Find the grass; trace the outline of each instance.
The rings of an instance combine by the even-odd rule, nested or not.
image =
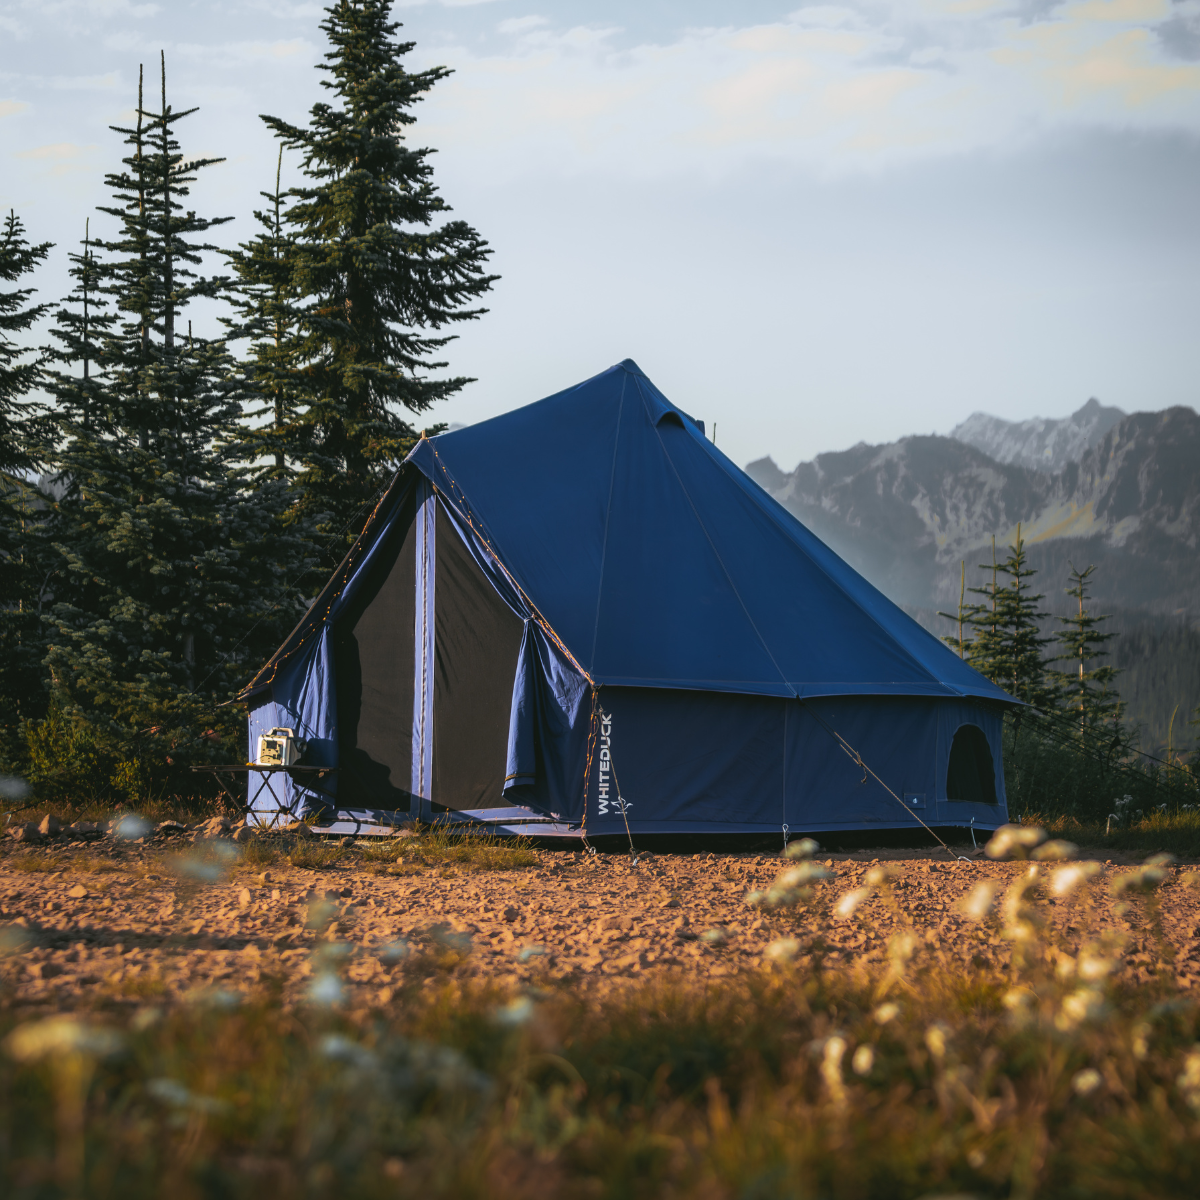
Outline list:
[[[1082,821],[1069,816],[1026,813],[1022,815],[1022,823],[1043,825],[1053,836],[1068,839],[1084,847],[1145,855],[1160,852],[1168,852],[1182,858],[1200,858],[1200,809],[1191,811],[1155,812],[1128,820],[1114,822]]]
[[[1059,1198],[1194,1196],[1200,1181],[1200,1003],[1177,984],[1157,922],[1158,886],[1186,887],[1175,875],[1144,877],[1148,891],[1110,893],[1094,881],[1056,889],[1053,867],[1014,882],[1005,898],[954,945],[893,937],[886,960],[837,970],[824,966],[818,947],[827,898],[802,903],[796,927],[811,931],[800,955],[720,983],[665,978],[605,991],[545,975],[525,991],[449,973],[429,979],[418,955],[406,960],[393,998],[372,1008],[341,1009],[334,991],[300,1009],[284,1009],[268,990],[236,1007],[211,1001],[161,1010],[152,979],[128,978],[116,990],[144,1001],[140,1009],[97,994],[94,1008],[55,1026],[0,1002],[0,1194],[11,1196],[305,1198],[419,1196],[472,1200],[674,1197],[678,1200],[864,1200],[928,1196]],[[1108,927],[1113,904],[1151,946],[1151,962],[1123,968],[1120,937]],[[1012,947],[1001,960],[972,960],[975,941]],[[883,872],[873,887],[900,912]],[[1046,921],[1052,892],[1061,918],[1057,934]],[[343,961],[326,946],[325,972]],[[776,906],[771,919],[787,923],[789,908]]]
[[[538,867],[539,859],[525,837],[501,837],[489,834],[457,833],[436,825],[419,830],[414,836],[395,840],[397,862],[420,862],[427,866],[452,866],[474,870],[518,870]]]

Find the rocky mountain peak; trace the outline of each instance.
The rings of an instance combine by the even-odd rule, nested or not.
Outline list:
[[[952,431],[950,437],[973,446],[998,462],[1054,474],[1060,472],[1068,463],[1079,461],[1085,452],[1099,443],[1126,415],[1121,409],[1102,405],[1097,399],[1092,398],[1071,416],[1060,419],[1033,418],[1025,421],[1012,422],[981,412],[975,412]]]

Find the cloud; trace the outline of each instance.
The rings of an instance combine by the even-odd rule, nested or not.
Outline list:
[[[23,159],[44,160],[60,160],[77,158],[84,152],[95,149],[95,145],[82,146],[74,143],[62,142],[47,145],[19,152],[16,156]]]
[[[498,32],[505,35],[511,35],[524,33],[532,29],[548,24],[547,18],[541,16],[532,15],[523,17],[506,19],[500,22],[497,27]]]
[[[11,116],[26,110],[30,107],[26,102],[6,100],[0,100],[0,118]]]
[[[892,4],[816,5],[761,25],[692,28],[661,44],[619,45],[613,28],[557,26],[537,16],[505,20],[498,29],[513,39],[484,54],[472,43],[417,47],[424,61],[452,63],[456,75],[431,95],[422,114],[423,131],[447,151],[459,146],[494,162],[501,173],[521,171],[530,159],[551,159],[568,170],[610,165],[629,173],[653,174],[680,169],[729,172],[748,156],[795,160],[823,173],[867,169],[916,158],[1009,148],[1070,127],[1194,132],[1200,123],[1200,70],[1168,51],[1158,31],[1174,29],[1180,12],[1165,0],[1082,0],[1046,8],[1020,0],[921,0],[919,6],[894,0]]]

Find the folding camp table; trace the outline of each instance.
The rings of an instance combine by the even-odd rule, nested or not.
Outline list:
[[[325,779],[336,774],[337,768],[313,766],[246,764],[192,766],[192,772],[210,774],[215,778],[225,794],[248,813],[252,812],[261,817],[270,814],[270,820],[259,823],[268,828],[274,828],[285,814],[291,820],[301,820],[304,816],[282,802],[273,785],[272,776],[285,773],[309,792],[328,798],[332,806],[335,797],[319,786]],[[246,803],[242,805],[232,790],[236,776],[246,774]],[[275,803],[275,808],[255,808],[255,802],[265,788]],[[256,789],[250,796],[250,776],[256,774],[261,778]]]

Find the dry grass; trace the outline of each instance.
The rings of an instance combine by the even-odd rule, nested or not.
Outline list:
[[[426,1196],[473,1200],[675,1197],[701,1200],[958,1196],[1034,1198],[1195,1196],[1200,1181],[1200,1004],[1176,985],[1159,919],[1158,888],[1193,885],[1154,862],[1103,885],[1084,865],[1042,862],[1019,874],[1001,896],[978,890],[971,900],[974,932],[942,946],[908,927],[891,938],[885,959],[832,970],[822,956],[828,922],[868,920],[842,902],[832,911],[817,864],[788,865],[770,889],[750,899],[781,932],[763,966],[723,983],[666,977],[602,991],[545,974],[525,991],[454,975],[449,958],[471,954],[469,942],[438,925],[396,968],[394,994],[371,1010],[343,1010],[340,974],[354,965],[335,945],[322,943],[311,959],[313,986],[308,1006],[286,1011],[269,994],[236,1005],[214,992],[174,1011],[159,1010],[153,978],[128,977],[112,986],[122,997],[58,1026],[0,1010],[0,1036],[22,1021],[0,1062],[0,1194],[17,1196],[226,1197]],[[1109,919],[1115,905],[1156,951],[1129,964]],[[862,884],[900,917],[905,911],[885,867]],[[429,975],[429,962],[440,954],[449,973]],[[1007,945],[1001,962],[981,951]]]
[[[107,858],[86,854],[54,852],[34,852],[9,856],[5,863],[7,869],[18,872],[37,873],[53,873],[67,871],[82,873],[115,873],[127,871],[127,867]]]

